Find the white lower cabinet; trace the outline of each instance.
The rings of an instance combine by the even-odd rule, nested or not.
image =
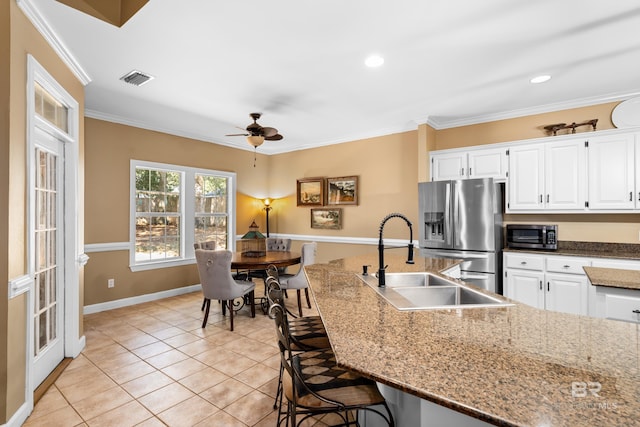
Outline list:
[[[582,315],[588,315],[588,302],[589,282],[581,267],[590,265],[590,261],[585,258],[544,255],[504,253],[504,293],[506,297],[510,298],[537,308]]]
[[[595,306],[596,311],[594,317],[597,317],[630,322],[640,323],[640,291],[636,290],[597,286],[595,294],[596,301]]]
[[[590,304],[591,316],[629,322],[640,323],[640,290],[616,288],[612,287],[596,286],[590,286],[594,289],[589,296],[594,300]],[[611,260],[599,259],[592,262],[593,267],[633,270],[640,270],[640,261],[628,260]]]

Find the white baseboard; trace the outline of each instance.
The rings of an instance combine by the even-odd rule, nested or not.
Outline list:
[[[0,427],[18,427],[22,426],[28,417],[31,413],[33,409],[33,402],[24,402],[20,407],[13,415],[8,421],[7,424],[0,425]]]
[[[148,294],[111,301],[85,306],[83,313],[86,315],[133,305],[157,300],[201,290],[201,285],[199,284],[194,285]]]

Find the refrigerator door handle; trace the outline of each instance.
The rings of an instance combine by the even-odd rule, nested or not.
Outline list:
[[[473,253],[458,251],[447,250],[443,250],[427,249],[427,253],[430,255],[437,255],[450,258],[473,259],[486,259],[490,256],[486,253]]]
[[[452,235],[453,231],[451,213],[451,206],[452,202],[451,198],[453,182],[447,182],[445,189],[445,205],[444,226],[444,230],[443,230],[445,234],[444,238],[446,247],[452,247]]]
[[[475,273],[471,273],[461,272],[460,280],[471,279],[486,279],[491,276],[488,274]]]

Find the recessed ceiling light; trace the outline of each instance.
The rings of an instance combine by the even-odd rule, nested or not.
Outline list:
[[[378,67],[384,64],[384,58],[379,55],[375,54],[366,58],[365,63],[366,66],[372,68]]]
[[[545,82],[551,79],[551,76],[549,75],[540,75],[531,79],[530,82],[534,84],[541,83]]]

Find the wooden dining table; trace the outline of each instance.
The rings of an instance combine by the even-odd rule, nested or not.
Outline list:
[[[266,270],[269,265],[273,265],[279,268],[281,268],[301,263],[301,255],[299,252],[289,251],[267,251],[264,256],[257,257],[244,255],[240,252],[234,252],[232,256],[231,269],[236,270]]]
[[[269,265],[273,265],[278,268],[282,268],[301,263],[301,255],[299,252],[287,251],[267,251],[264,256],[250,256],[244,255],[240,252],[234,252],[232,256],[231,269],[238,271],[248,271],[248,277],[266,277],[266,270]],[[261,307],[262,311],[266,316],[268,309],[268,302],[266,296],[266,288],[265,291],[265,296],[256,298],[257,305]],[[264,273],[264,276],[260,275],[252,275],[250,271],[260,271]]]

